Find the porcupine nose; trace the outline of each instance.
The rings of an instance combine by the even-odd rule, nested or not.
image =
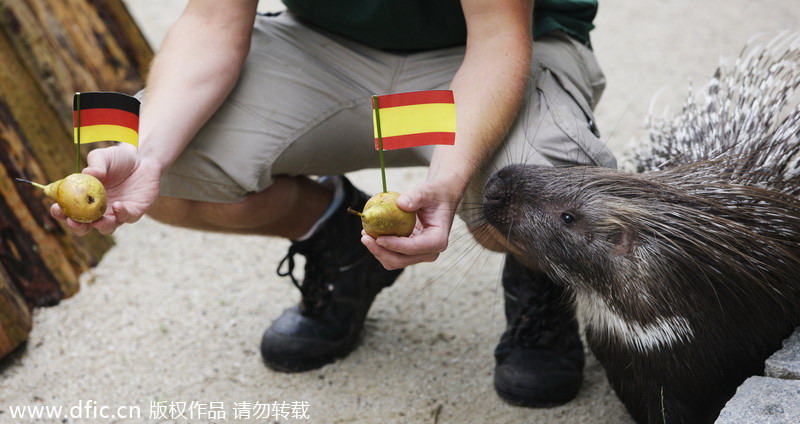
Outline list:
[[[510,188],[511,183],[509,179],[510,173],[510,169],[506,167],[494,173],[487,181],[484,188],[484,204],[491,204],[500,203],[508,199],[511,191]]]
[[[513,193],[511,177],[511,170],[507,167],[494,173],[488,180],[484,188],[483,205],[483,215],[489,223],[497,228],[505,227],[508,221],[508,213]]]

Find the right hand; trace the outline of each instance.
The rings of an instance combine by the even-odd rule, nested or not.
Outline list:
[[[86,224],[76,222],[66,216],[57,203],[51,207],[51,215],[58,220],[65,220],[75,235],[83,236],[93,228],[106,235],[112,234],[121,224],[137,222],[153,204],[158,197],[161,173],[160,166],[154,161],[142,157],[131,145],[121,144],[115,146],[94,150],[89,153],[87,160],[88,166],[82,172],[98,178],[106,188],[108,207],[104,215],[97,221]]]

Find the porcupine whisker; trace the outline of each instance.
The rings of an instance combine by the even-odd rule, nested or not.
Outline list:
[[[452,293],[470,273],[470,271],[477,262],[476,260],[468,261],[467,272],[461,272],[457,273],[451,272],[457,267],[462,270],[464,266],[459,266],[464,260],[468,259],[472,252],[477,251],[479,255],[481,251],[475,243],[469,242],[472,238],[471,233],[465,228],[455,228],[452,234],[456,234],[450,244],[456,247],[448,249],[448,255],[444,260],[439,262],[442,266],[439,272],[427,279],[426,283],[420,288],[409,293],[407,298],[415,298],[434,284],[444,281],[449,281],[452,279],[444,277],[450,275],[460,275],[460,276],[450,293]],[[469,241],[464,244],[464,240]]]
[[[457,266],[465,260],[467,260],[469,264],[466,271],[461,273],[465,276],[470,275],[473,267],[478,266],[478,270],[484,268],[494,252],[483,249],[481,245],[472,241],[474,235],[465,227],[460,227],[455,230],[460,234],[451,243],[463,247],[464,243],[458,242],[467,240],[466,249],[458,249],[453,256],[456,259],[440,273],[429,280],[429,282],[422,289],[429,287],[433,282],[438,281],[445,275],[452,275],[451,271],[456,268],[463,270],[464,266]],[[490,231],[488,226],[486,226],[486,218],[479,217],[466,224],[475,226],[478,230],[477,237],[488,236]],[[442,301],[439,304],[440,306],[450,299],[451,296],[466,278],[461,278],[452,288]],[[499,303],[496,300],[490,303],[493,305],[490,315],[490,323],[495,323],[496,305]],[[496,296],[500,291],[500,278],[491,279],[497,282],[492,293]],[[478,260],[483,256],[482,265],[477,265],[482,262]],[[473,259],[469,256],[478,256]],[[452,248],[447,251],[452,253]],[[475,338],[480,336],[476,333]]]
[[[520,158],[515,158],[510,155],[517,153],[510,150],[507,152],[506,163],[528,163],[536,148],[532,141],[535,139],[541,126],[541,119],[535,127],[530,124],[531,114],[527,113],[523,113],[522,131],[523,143],[521,143]],[[534,83],[529,83],[525,90],[525,94],[526,100],[524,104],[529,105],[533,104],[532,100],[535,90]],[[532,137],[531,138],[530,129],[534,129]],[[526,149],[531,149],[531,151],[526,152]]]
[[[518,163],[529,164],[534,154],[543,155],[536,146],[534,142],[537,138],[540,130],[544,121],[544,116],[540,115],[537,123],[533,125],[529,122],[531,118],[529,114],[525,114],[525,122],[523,126],[523,131],[524,143],[521,143],[521,157],[517,161],[513,157],[506,163]],[[534,95],[535,89],[534,87],[528,87],[526,93],[528,97],[528,104],[532,104],[530,98]],[[531,149],[526,153],[525,149]]]
[[[800,271],[800,120],[800,105],[788,111],[789,99],[800,84],[800,33],[744,51],[733,64],[721,62],[706,86],[695,94],[690,86],[683,108],[674,118],[649,119],[648,142],[633,152],[638,175],[587,167],[572,169],[517,165],[494,182],[494,197],[513,187],[515,192],[505,213],[488,204],[494,216],[486,216],[495,227],[505,229],[508,247],[518,248],[539,259],[545,274],[573,289],[586,320],[587,338],[607,372],[612,385],[638,422],[649,422],[667,416],[682,422],[710,422],[739,383],[763,366],[763,360],[800,321],[800,288],[795,277]],[[653,379],[660,381],[662,401],[649,385]],[[566,224],[559,220],[561,211],[576,212]],[[660,403],[661,411],[649,407]],[[507,219],[516,219],[509,229]]]
[[[463,273],[465,277],[460,278],[454,286],[451,289],[445,297],[440,303],[439,306],[445,303],[455,291],[466,279],[470,272],[473,268],[479,262],[476,260],[472,260],[467,268],[467,272]],[[483,256],[484,258],[483,263],[477,269],[481,269],[486,266],[489,259],[490,258],[488,254],[482,254],[486,252],[477,246],[479,245],[470,242],[469,246],[468,251],[477,251],[479,256]],[[460,260],[452,265],[452,269],[456,266]],[[466,259],[466,254],[461,257]],[[463,270],[463,267],[458,268]]]
[[[467,260],[469,264],[467,267],[468,272],[463,275],[470,275],[469,271],[475,266],[482,267],[479,257],[484,255],[483,265],[487,262],[491,256],[492,252],[485,249],[479,244],[472,241],[475,237],[480,238],[487,237],[490,232],[490,228],[487,224],[486,218],[480,215],[472,214],[467,214],[475,218],[468,222],[464,222],[465,226],[454,226],[451,236],[450,244],[457,247],[448,249],[445,261],[452,261],[450,265],[446,264],[442,271],[430,279],[431,284],[436,281],[451,273],[455,266]],[[480,204],[474,203],[466,203],[463,207],[466,212],[474,211]],[[478,256],[471,260],[471,256]],[[454,288],[458,288],[459,282]],[[429,283],[424,287],[429,287]],[[473,231],[478,231],[474,234],[473,235]]]

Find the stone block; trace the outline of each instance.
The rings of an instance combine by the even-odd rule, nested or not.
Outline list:
[[[737,390],[736,394],[725,406],[715,424],[736,424],[747,423],[770,424],[795,424],[800,423],[800,380],[789,380],[755,376],[746,380]]]
[[[765,375],[769,377],[800,380],[800,327],[792,335],[783,342],[783,348],[772,355],[765,363]]]

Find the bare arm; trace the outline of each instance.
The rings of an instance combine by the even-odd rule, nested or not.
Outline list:
[[[51,212],[54,217],[65,220],[76,234],[82,235],[95,228],[102,233],[109,234],[122,224],[136,222],[153,204],[158,196],[161,174],[180,154],[199,129],[219,107],[235,85],[250,47],[250,38],[256,11],[257,0],[192,0],[179,19],[170,29],[164,42],[154,60],[147,82],[147,90],[140,116],[140,147],[138,151],[126,144],[92,151],[88,157],[88,166],[83,172],[99,178],[106,187],[110,207],[101,219],[91,224],[81,224],[66,218],[58,205],[53,205]]]
[[[426,181],[397,199],[400,207],[407,210],[416,210],[422,227],[411,238],[381,237],[377,241],[365,235],[362,241],[387,269],[399,268],[416,263],[435,260],[446,247],[457,204],[463,196],[469,181],[502,142],[519,109],[529,77],[532,48],[532,30],[533,0],[461,0],[468,31],[466,55],[451,84],[456,100],[457,125],[455,146],[438,146],[435,151]]]
[[[446,185],[461,198],[471,177],[490,156],[502,141],[519,109],[529,77],[532,46],[531,28],[533,0],[464,0],[462,3],[468,27],[467,49],[463,63],[450,85],[456,98],[457,116],[457,139],[454,147],[437,147],[429,170],[428,181]]]
[[[192,0],[178,21],[171,27],[160,50],[153,63],[147,82],[147,92],[141,115],[141,143],[140,154],[144,157],[156,161],[162,170],[173,162],[200,128],[218,108],[235,85],[250,47],[250,38],[256,11],[257,0]]]

